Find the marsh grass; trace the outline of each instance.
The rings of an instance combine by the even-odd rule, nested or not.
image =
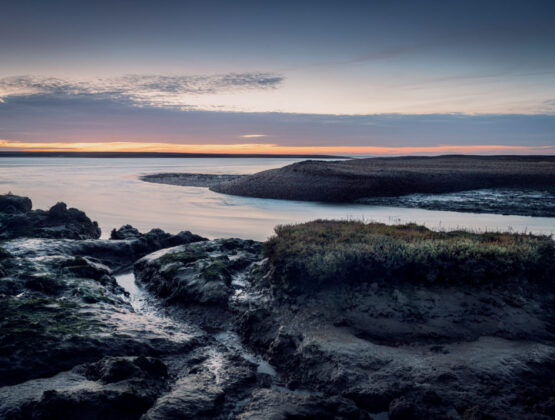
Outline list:
[[[276,234],[264,244],[264,252],[273,270],[272,281],[291,289],[312,287],[327,283],[351,283],[363,281],[407,281],[434,283],[453,283],[462,282],[478,284],[483,282],[524,280],[541,281],[551,280],[555,274],[555,255],[554,242],[550,237],[525,234],[487,232],[483,233],[464,231],[436,232],[415,224],[397,225],[351,221],[330,221],[318,220],[309,223],[277,226],[275,230]]]

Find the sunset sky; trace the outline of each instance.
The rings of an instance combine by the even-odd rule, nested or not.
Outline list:
[[[0,150],[174,151],[179,152],[385,154],[492,153],[528,153],[555,154],[555,1],[420,1],[359,1],[100,1],[3,1],[0,26]]]

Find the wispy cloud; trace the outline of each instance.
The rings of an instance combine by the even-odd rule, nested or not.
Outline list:
[[[265,137],[268,135],[264,134],[245,134],[238,137],[243,138],[260,138]]]
[[[9,77],[0,79],[0,101],[11,96],[54,95],[70,96],[83,95],[91,95],[106,99],[124,100],[138,106],[146,106],[167,108],[192,109],[187,100],[192,96],[239,92],[250,90],[264,90],[277,88],[284,80],[283,76],[275,74],[254,72],[256,73],[234,73],[211,75],[126,75],[114,78],[101,78],[83,81],[76,81],[64,79],[32,76],[21,76]]]

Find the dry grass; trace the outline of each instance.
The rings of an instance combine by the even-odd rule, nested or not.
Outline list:
[[[366,223],[351,221],[316,221],[303,224],[276,227],[276,235],[265,243],[264,251],[273,268],[273,280],[287,288],[304,288],[327,283],[370,281],[406,281],[441,283],[467,282],[476,284],[486,282],[523,280],[542,281],[551,280],[555,275],[555,253],[554,242],[550,237],[508,233],[475,233],[466,231],[436,232],[414,224],[392,226],[378,223]]]

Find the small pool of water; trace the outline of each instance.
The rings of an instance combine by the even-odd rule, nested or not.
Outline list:
[[[126,297],[136,313],[149,318],[156,325],[169,330],[178,330],[183,327],[183,321],[174,319],[166,314],[159,305],[157,300],[136,284],[134,272],[127,272],[115,276],[117,283],[130,294]],[[215,333],[213,337],[230,351],[257,365],[257,373],[267,374],[273,377],[277,377],[277,373],[271,364],[260,356],[255,354],[244,347],[239,336],[235,331],[229,330]],[[221,355],[215,349],[211,353],[210,365],[213,370],[217,379],[218,377],[218,367],[221,362]]]

